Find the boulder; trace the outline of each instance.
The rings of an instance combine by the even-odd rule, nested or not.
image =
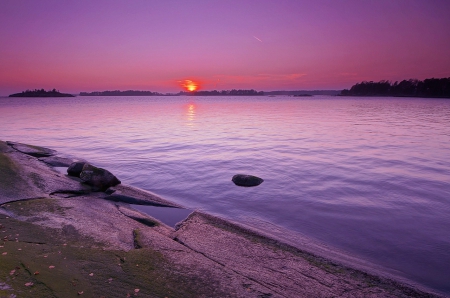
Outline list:
[[[88,163],[85,163],[79,176],[85,183],[92,186],[97,189],[104,191],[110,187],[121,183],[121,181],[111,173],[104,169],[93,166]]]
[[[232,177],[232,180],[236,185],[246,187],[251,187],[260,185],[264,180],[263,179],[256,176],[241,174],[237,174]]]
[[[74,162],[72,163],[71,163],[67,170],[67,172],[69,176],[80,177],[80,174],[83,169],[83,168],[86,163],[87,162]]]

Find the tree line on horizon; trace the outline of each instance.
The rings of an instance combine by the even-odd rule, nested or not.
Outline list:
[[[84,92],[80,92],[79,96],[178,96],[182,95],[195,96],[217,96],[224,95],[237,96],[244,95],[248,96],[259,95],[264,95],[264,91],[256,91],[252,89],[248,90],[239,90],[234,89],[230,90],[225,90],[219,91],[215,90],[211,91],[182,91],[178,93],[167,93],[165,94],[156,92],[146,91],[131,90],[123,91],[118,90],[110,91],[104,91]]]
[[[186,95],[205,96],[222,96],[226,95],[233,96],[257,96],[264,95],[264,91],[257,91],[252,89],[248,90],[240,90],[233,89],[231,90],[225,90],[219,91],[215,90],[211,91],[194,91],[186,92],[188,91],[183,91],[177,94],[178,95]]]
[[[349,89],[345,89],[341,91],[340,96],[381,96],[404,97],[419,97],[442,98],[450,98],[450,77],[448,78],[436,78],[426,79],[422,81],[416,79],[404,80],[400,82],[396,81],[394,84],[390,81],[384,80],[378,82],[368,81],[370,82],[365,81],[355,84]]]
[[[164,95],[164,94],[156,92],[146,91],[130,90],[122,91],[118,90],[114,90],[112,91],[104,91],[98,92],[100,91],[88,92],[80,92],[79,96],[160,96]]]

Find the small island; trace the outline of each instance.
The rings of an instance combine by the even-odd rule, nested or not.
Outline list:
[[[9,97],[75,97],[75,96],[71,94],[61,93],[57,90],[55,89],[47,91],[43,89],[36,89],[34,90],[30,90],[22,91],[21,93],[17,93],[9,95]]]

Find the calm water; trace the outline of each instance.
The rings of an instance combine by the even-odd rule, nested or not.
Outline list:
[[[51,147],[65,154],[83,158],[112,171],[125,183],[144,188],[193,209],[200,209],[255,226],[272,227],[307,236],[316,241],[371,262],[414,282],[450,294],[450,100],[438,99],[313,97],[309,98],[273,97],[79,97],[72,99],[0,99],[0,139],[16,141]],[[266,182],[255,188],[240,188],[231,183],[231,177],[237,173],[253,174],[264,178]]]

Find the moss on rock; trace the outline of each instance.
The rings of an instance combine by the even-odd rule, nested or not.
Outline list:
[[[51,198],[41,198],[39,199],[28,200],[12,202],[2,205],[3,208],[10,211],[19,216],[27,216],[42,215],[43,212],[53,213],[61,215],[64,215],[66,209],[71,207],[63,207],[59,204],[57,199]]]
[[[12,293],[18,297],[81,297],[98,297],[124,297],[135,294],[138,289],[138,297],[192,297],[207,296],[217,290],[214,284],[186,273],[188,268],[179,268],[168,260],[159,252],[149,248],[136,249],[127,252],[119,250],[108,250],[106,244],[97,242],[93,239],[88,237],[68,235],[61,230],[41,227],[27,222],[23,222],[4,215],[0,214],[0,278],[6,285],[0,288],[0,296],[9,297]],[[43,199],[41,208],[53,200]]]

